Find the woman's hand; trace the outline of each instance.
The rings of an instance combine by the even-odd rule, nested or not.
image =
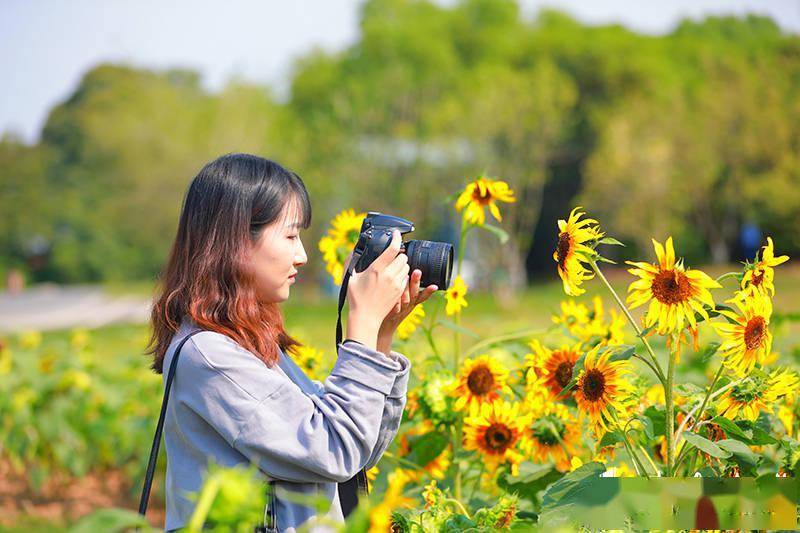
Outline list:
[[[400,299],[390,311],[383,321],[378,332],[377,349],[387,355],[391,350],[392,338],[399,325],[413,310],[417,305],[422,303],[428,299],[439,288],[435,285],[430,285],[420,292],[420,285],[422,274],[422,270],[416,269],[411,273],[410,281]]]
[[[408,289],[409,268],[407,255],[400,253],[401,241],[400,231],[395,230],[390,244],[379,257],[374,260],[370,266],[361,272],[353,272],[350,278],[348,288],[349,311],[347,323],[347,337],[360,342],[374,349],[377,345],[378,333],[386,317],[402,300],[403,295]]]

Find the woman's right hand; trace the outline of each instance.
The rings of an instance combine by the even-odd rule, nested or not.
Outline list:
[[[361,342],[375,350],[377,342],[377,336],[381,323],[402,296],[409,279],[408,257],[400,252],[402,239],[399,231],[394,229],[391,243],[383,253],[373,261],[371,265],[362,272],[352,272],[348,287],[349,312],[347,323],[347,337]]]

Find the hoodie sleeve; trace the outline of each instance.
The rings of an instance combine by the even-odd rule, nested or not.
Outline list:
[[[405,402],[405,385],[398,378],[407,380],[408,360],[403,361],[353,343],[339,344],[338,358],[330,374],[322,384],[321,395],[307,394],[276,368],[271,368],[228,337],[214,332],[203,332],[193,337],[187,345],[191,347],[181,359],[178,376],[196,392],[185,399],[189,406],[231,445],[272,478],[295,482],[340,482],[351,478],[374,458],[377,448],[389,446],[381,432],[385,422],[389,434],[399,422]]]

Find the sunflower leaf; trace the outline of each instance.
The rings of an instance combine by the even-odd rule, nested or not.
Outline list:
[[[752,430],[746,430],[741,428],[731,420],[723,416],[717,416],[710,421],[719,426],[724,431],[726,435],[735,436],[739,439],[744,441],[749,444],[751,443],[753,433]]]
[[[643,415],[650,419],[652,424],[654,433],[658,435],[663,435],[665,430],[666,422],[665,409],[661,408],[661,409],[656,406],[650,406],[644,411]]]
[[[498,477],[498,486],[509,492],[517,492],[520,496],[538,504],[537,494],[555,481],[561,478],[563,474],[557,470],[551,465],[546,465],[534,464],[528,461],[520,463],[519,472],[518,476],[511,476],[508,472]]]
[[[509,239],[509,235],[506,231],[499,227],[490,224],[484,223],[481,227],[494,234],[500,240],[501,244],[505,244]]]
[[[625,244],[612,237],[606,236],[598,241],[598,244],[605,244],[612,245],[625,246]]]
[[[635,347],[627,345],[616,346],[617,349],[626,348],[623,350],[617,351],[609,358],[609,362],[619,361],[626,360],[630,359],[635,353]]]
[[[727,272],[717,277],[715,281],[718,283],[720,283],[726,279],[733,278],[740,282],[743,277],[743,272]]]
[[[572,378],[570,380],[558,394],[558,397],[566,396],[568,392],[576,386],[579,377],[584,365],[585,357],[585,353],[578,358],[573,366],[572,374]]]
[[[702,362],[704,365],[708,363],[712,357],[718,350],[722,343],[714,341],[704,347],[700,354]]]
[[[436,431],[431,431],[420,436],[408,438],[410,445],[412,451],[404,458],[418,465],[423,466],[428,464],[439,456],[448,444],[449,440],[446,434]]]
[[[606,258],[601,255],[597,254],[596,259],[597,261],[612,264],[617,264],[616,262],[610,259]]]
[[[607,432],[603,435],[597,446],[598,450],[609,446],[613,446],[619,443],[624,442],[624,438],[621,432],[617,430],[613,431]]]
[[[540,516],[540,524],[550,524],[563,523],[569,516],[569,510],[576,506],[588,507],[604,505],[613,499],[619,491],[620,487],[619,478],[605,478],[600,476],[607,468],[600,462],[590,462],[565,475],[560,479],[548,487],[542,497],[542,512]]]
[[[733,439],[723,439],[715,442],[719,447],[730,452],[735,456],[747,459],[748,463],[755,465],[758,461],[758,456],[746,443]]]
[[[657,325],[657,323],[655,323],[651,325],[642,330],[638,337],[643,338],[647,336]]]
[[[731,452],[724,450],[711,441],[695,433],[688,431],[684,431],[683,436],[687,443],[697,448],[703,452],[713,457],[724,459],[732,456]]]

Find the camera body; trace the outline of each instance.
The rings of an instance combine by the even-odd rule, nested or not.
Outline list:
[[[452,244],[441,242],[421,240],[411,240],[401,243],[401,253],[406,253],[411,271],[418,269],[422,271],[421,288],[436,284],[439,290],[445,290],[449,287],[452,270],[454,250]],[[412,222],[406,219],[376,212],[369,212],[363,222],[360,232],[359,239],[354,250],[354,257],[359,256],[355,268],[356,273],[366,269],[391,243],[393,230],[399,230],[402,235],[415,231]]]

